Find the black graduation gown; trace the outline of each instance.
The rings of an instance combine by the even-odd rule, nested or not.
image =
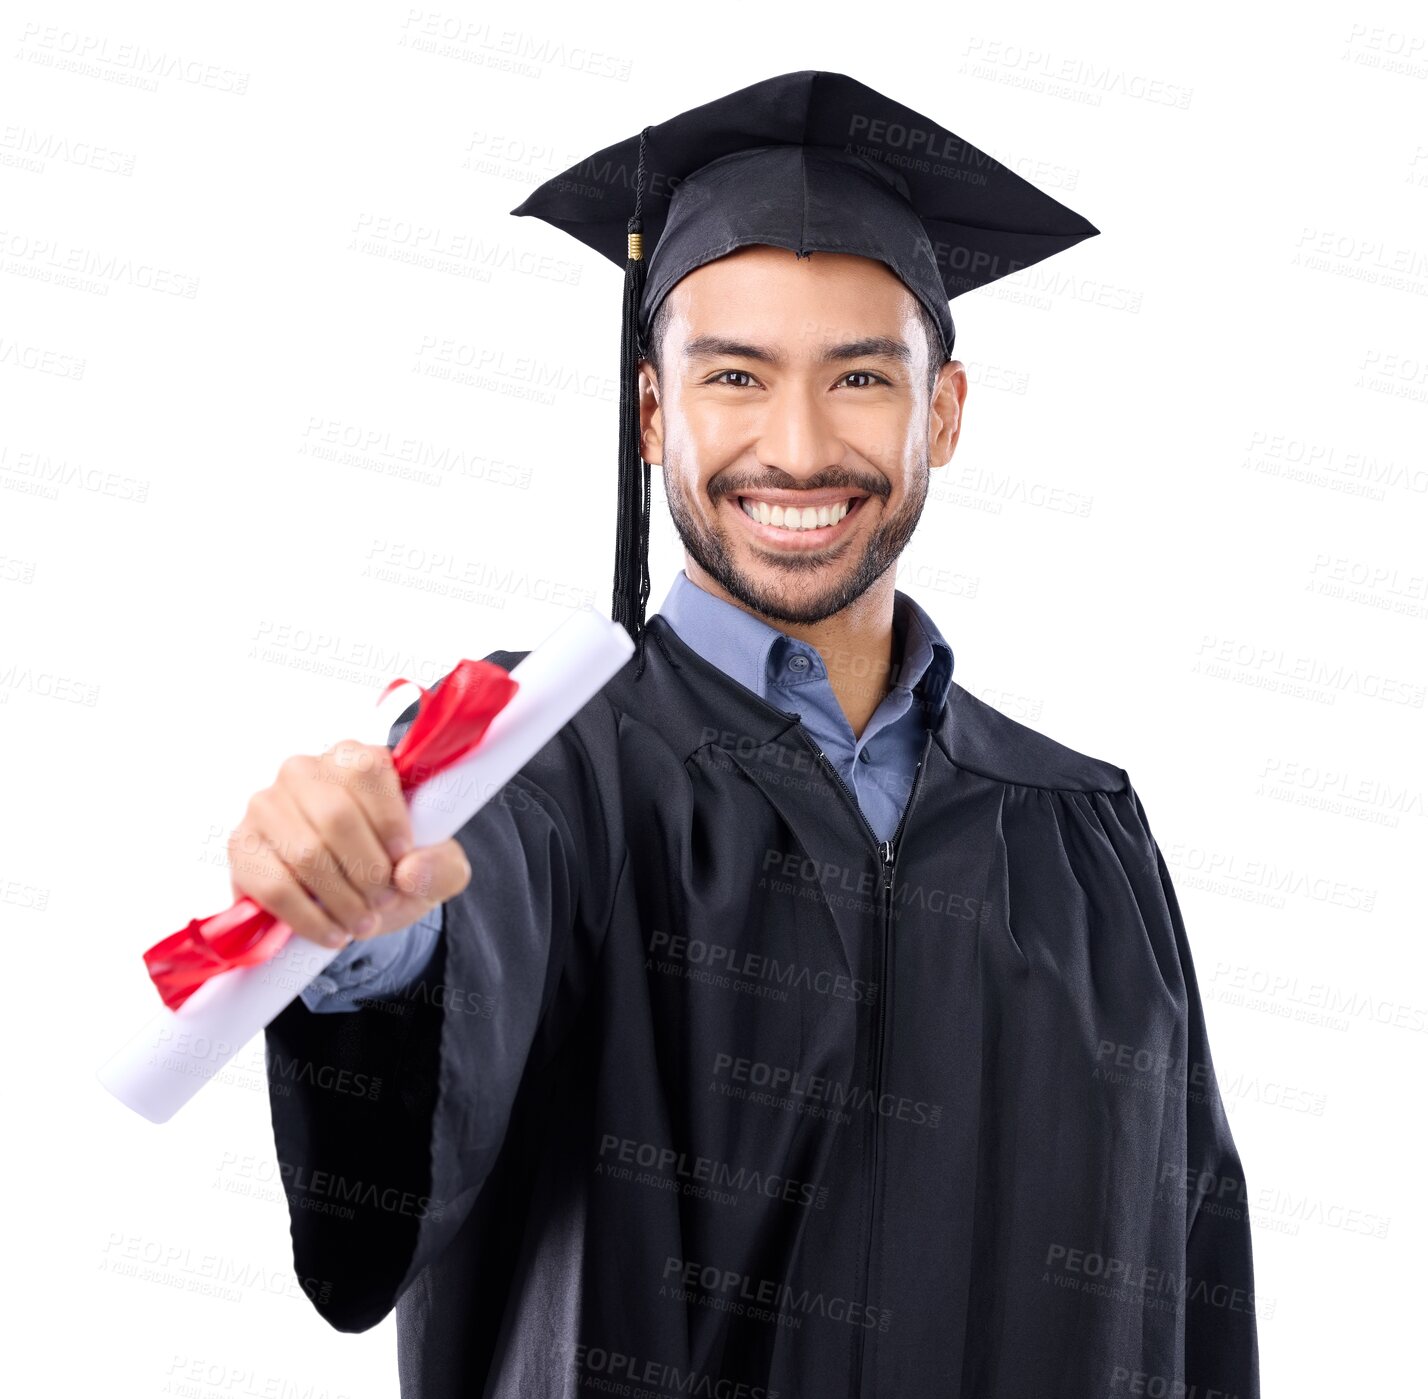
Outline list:
[[[446,907],[443,949],[419,988],[348,1014],[316,1015],[296,1001],[267,1028],[270,1099],[299,1279],[332,1327],[362,1332],[397,1308],[401,1394],[426,1398],[600,1395],[953,1399],[1258,1393],[1251,1245],[1243,1175],[1214,1078],[1189,946],[1166,867],[1125,770],[1074,751],[1002,714],[955,683],[928,737],[896,843],[882,846],[804,728],[693,652],[656,613],[640,679],[633,660],[460,832],[474,878]],[[510,669],[525,652],[487,657]]]

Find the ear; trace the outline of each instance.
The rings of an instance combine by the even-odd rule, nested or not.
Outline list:
[[[941,367],[931,402],[929,422],[928,458],[930,469],[944,466],[951,459],[960,436],[964,405],[968,387],[968,381],[965,366],[959,360],[952,360]]]
[[[663,422],[657,373],[653,364],[649,359],[640,360],[639,367],[640,453],[643,460],[650,465],[663,465]]]

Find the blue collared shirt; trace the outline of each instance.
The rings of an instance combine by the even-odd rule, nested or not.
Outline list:
[[[781,632],[743,608],[699,588],[681,569],[658,610],[684,643],[768,703],[797,716],[837,770],[879,840],[891,839],[906,805],[927,729],[935,724],[951,687],[953,652],[924,609],[908,595],[894,591],[894,664],[892,683],[860,735],[855,735],[835,695],[823,657],[812,645]],[[321,1013],[355,1010],[357,997],[394,994],[417,980],[433,957],[441,934],[443,905],[439,904],[417,923],[388,935],[349,944],[300,995],[310,1009]]]
[[[811,644],[789,636],[744,609],[695,585],[681,569],[659,610],[685,644],[770,704],[799,716],[802,724],[837,769],[880,841],[891,839],[906,803],[926,731],[941,709],[952,681],[953,652],[925,611],[909,595],[894,592],[894,662],[891,684],[861,734],[855,736],[834,692],[823,657]],[[899,657],[896,636],[904,637]]]

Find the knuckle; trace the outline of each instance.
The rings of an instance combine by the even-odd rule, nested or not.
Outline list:
[[[411,833],[410,820],[403,804],[400,811],[384,809],[374,820],[374,825],[381,844],[389,852],[397,852],[399,856],[411,848]]]
[[[336,798],[324,802],[315,824],[337,858],[344,864],[353,861],[362,846],[361,838],[365,825],[364,819],[350,796],[342,794]]]
[[[269,839],[268,844],[275,857],[281,858],[294,869],[302,871],[305,875],[320,873],[325,865],[325,851],[321,843],[308,839],[303,836],[282,839]]]
[[[343,870],[328,864],[323,869],[304,875],[303,884],[317,898],[330,917],[351,931],[355,923],[370,911],[366,897],[352,882]]]
[[[280,865],[274,854],[274,843],[252,827],[240,827],[230,834],[227,843],[227,855],[232,869],[243,873],[245,877],[277,869]]]
[[[347,738],[338,741],[324,754],[323,761],[329,766],[344,772],[359,774],[369,769],[371,765],[370,752],[371,746],[357,739]]]
[[[386,747],[369,747],[369,760],[360,767],[356,786],[368,797],[368,804],[376,819],[388,824],[405,819],[406,803],[402,795],[400,779]]]
[[[464,890],[468,885],[472,876],[472,869],[464,850],[459,843],[453,839],[448,859],[455,893]]]
[[[278,771],[278,780],[285,784],[291,784],[304,779],[310,775],[314,763],[310,755],[290,755],[280,763]]]
[[[254,793],[250,799],[245,814],[245,824],[255,829],[264,829],[270,826],[281,809],[275,795],[274,789],[270,787]]]
[[[384,857],[365,862],[361,874],[363,880],[372,895],[390,887],[394,866]]]
[[[309,938],[322,938],[329,930],[329,922],[325,915],[305,894],[301,888],[292,882],[274,878],[256,881],[251,895],[257,902],[299,934]]]
[[[319,896],[321,900],[320,906],[309,901],[310,907],[319,907],[325,927],[339,927],[348,932],[355,933],[357,923],[365,914],[365,907],[360,900],[355,899],[345,890],[323,887]]]

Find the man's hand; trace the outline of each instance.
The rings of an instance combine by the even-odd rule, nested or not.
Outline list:
[[[320,758],[300,754],[284,760],[273,785],[254,794],[227,845],[234,897],[248,896],[303,937],[326,946],[342,946],[351,938],[365,939],[407,927],[436,905],[465,890],[472,871],[456,839],[413,850],[409,814],[388,748],[349,740],[338,743]]]

